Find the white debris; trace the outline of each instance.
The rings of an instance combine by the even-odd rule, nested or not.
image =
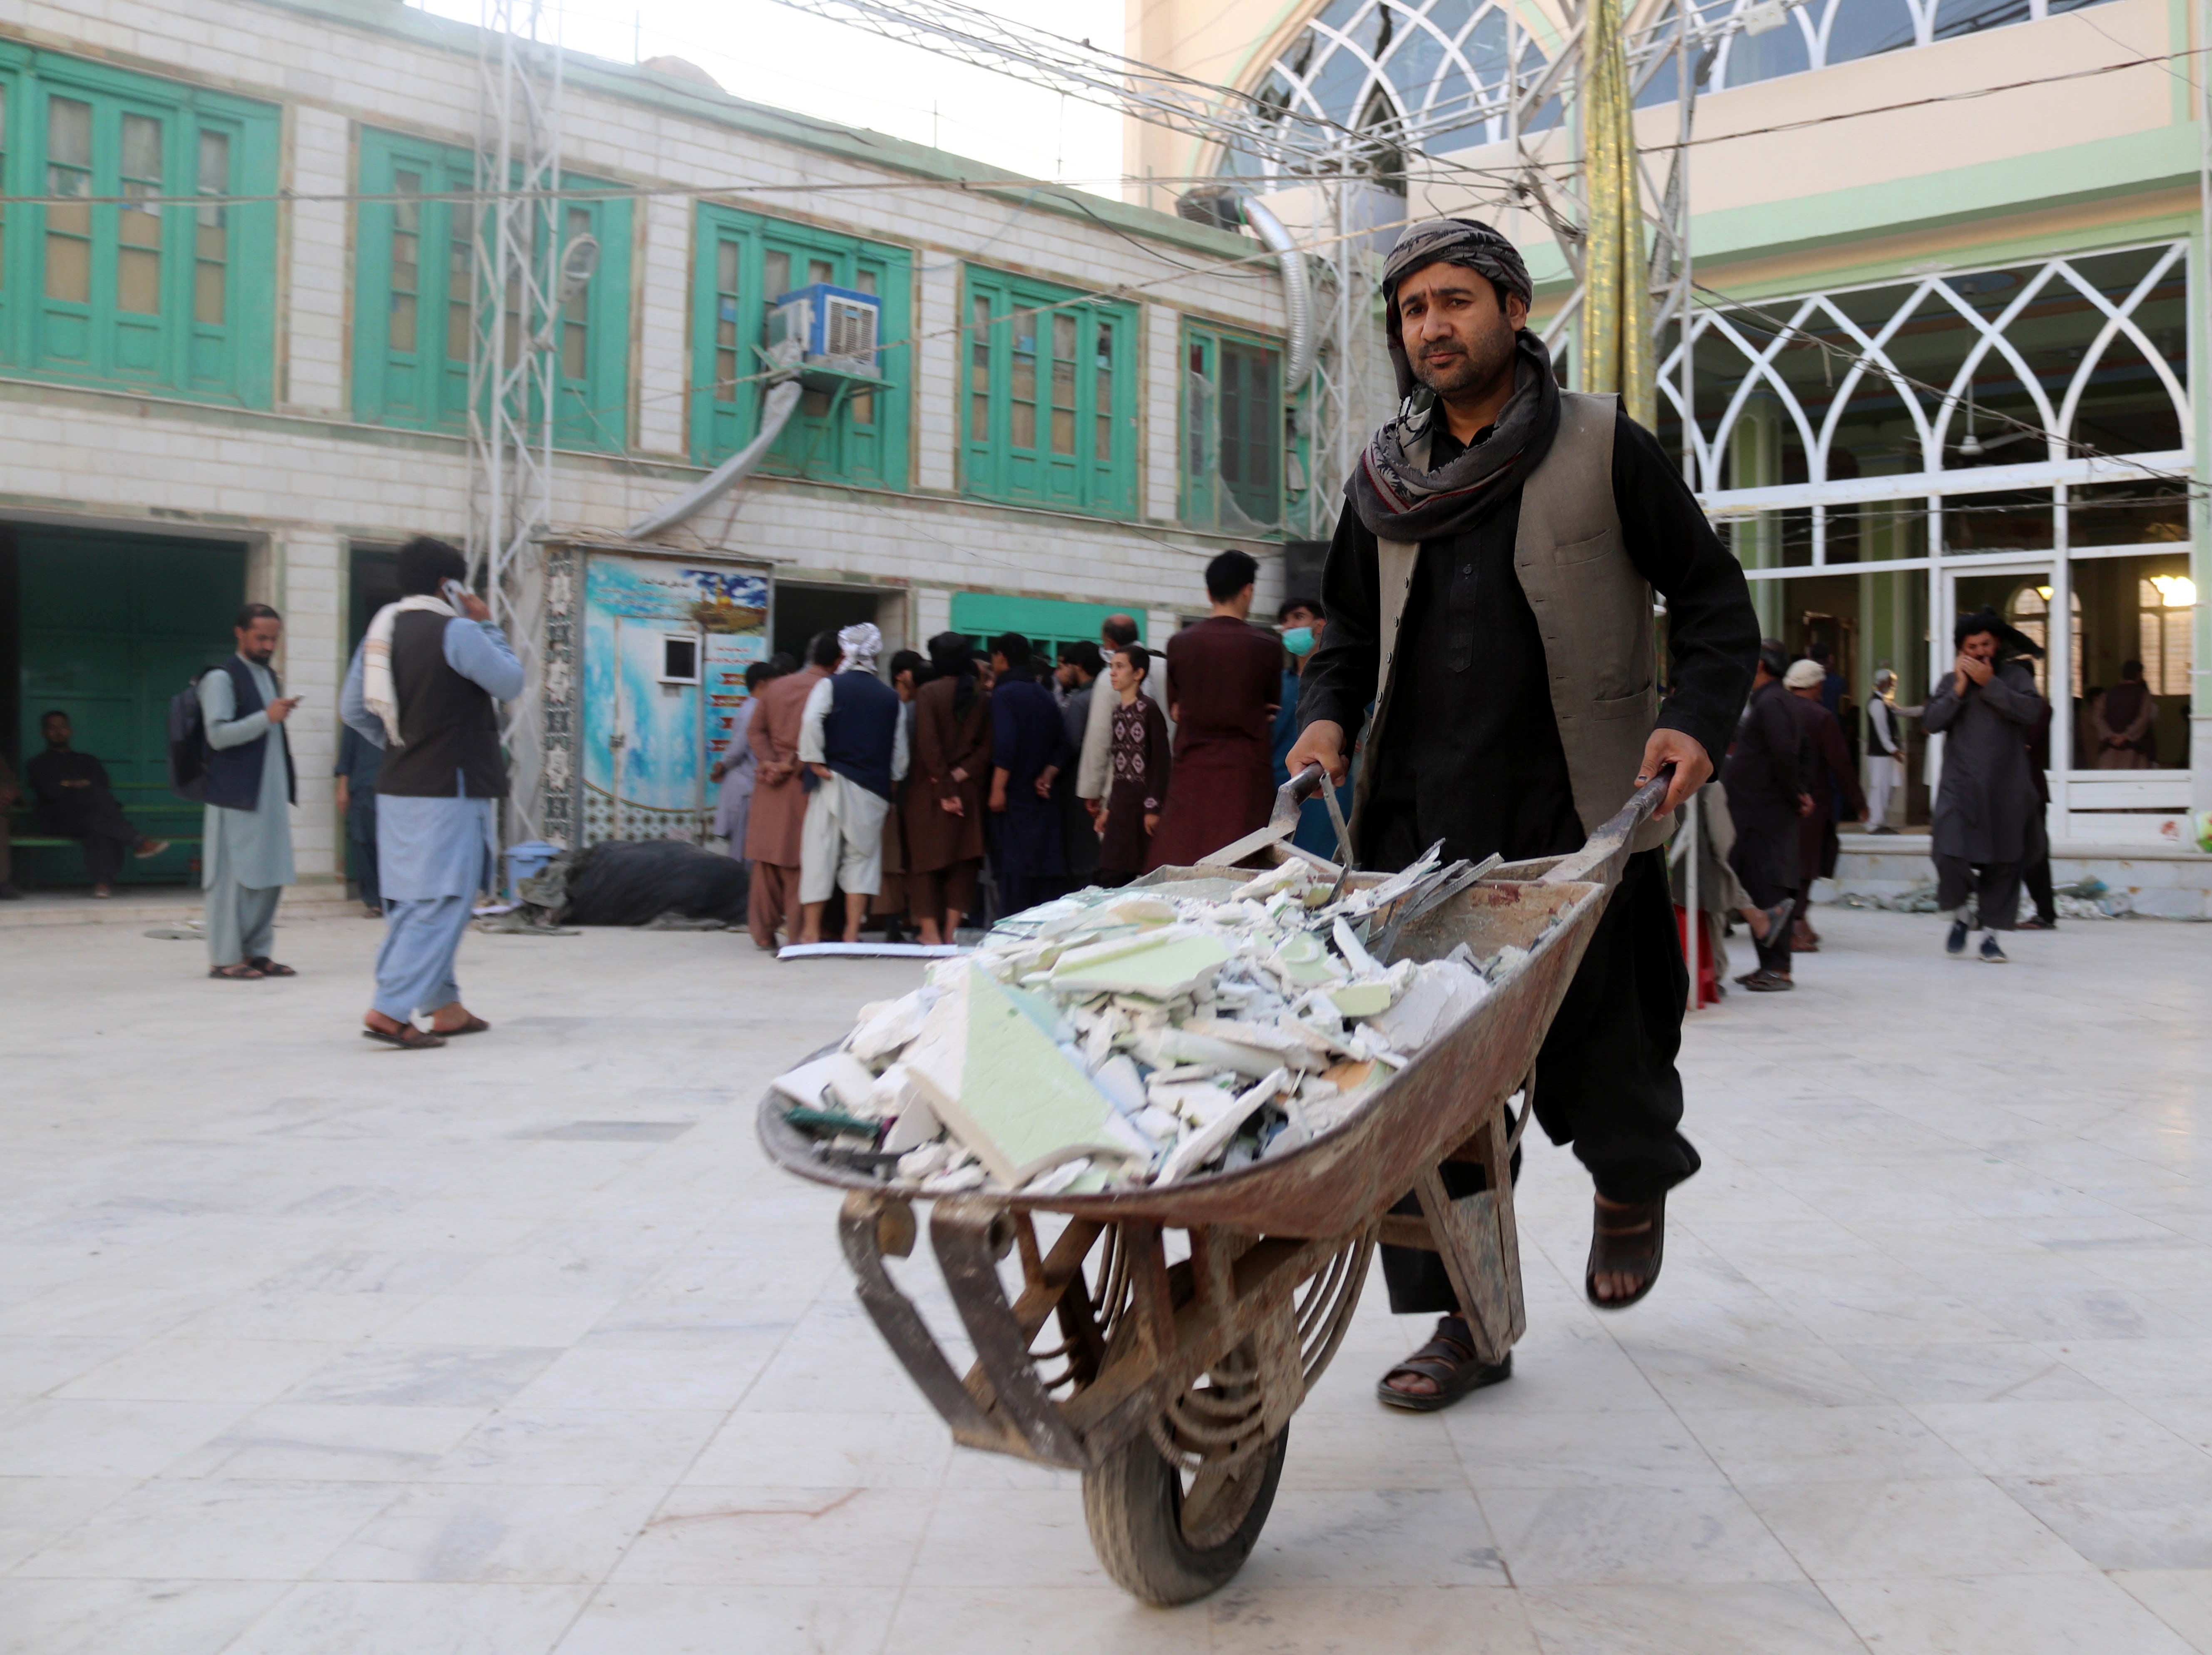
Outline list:
[[[1529,956],[1529,949],[1507,945],[1484,957],[1462,941],[1443,960],[1386,961],[1407,924],[1480,873],[1433,850],[1418,864],[1376,884],[1340,888],[1334,872],[1294,859],[1233,885],[1218,877],[1175,880],[1127,890],[1084,890],[1004,920],[972,954],[929,962],[925,987],[864,1009],[844,1046],[776,1079],[775,1089],[802,1111],[793,1120],[836,1158],[927,1196],[1009,1187],[1043,1196],[1178,1182],[1294,1153],[1352,1118],[1393,1076],[1453,1031]]]

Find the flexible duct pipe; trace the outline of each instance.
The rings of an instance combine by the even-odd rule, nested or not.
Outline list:
[[[770,386],[763,402],[761,428],[754,440],[720,464],[690,489],[658,512],[629,526],[625,531],[626,539],[644,539],[680,524],[744,482],[763,460],[785,427],[799,403],[804,390],[796,378],[778,382]]]
[[[1286,228],[1268,209],[1249,195],[1239,195],[1238,204],[1245,221],[1264,244],[1278,255],[1285,289],[1285,306],[1289,340],[1289,354],[1285,387],[1285,397],[1292,396],[1308,378],[1313,365],[1315,350],[1310,284],[1304,254],[1297,247]]]

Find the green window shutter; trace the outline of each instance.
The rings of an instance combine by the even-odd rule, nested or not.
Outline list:
[[[963,464],[963,490],[972,495],[1120,517],[1133,516],[1136,494],[1135,373],[1136,308],[1006,274],[969,267],[964,294]]]
[[[274,193],[277,173],[278,112],[269,106],[47,53],[15,48],[0,54],[0,172],[9,194],[86,197],[44,206],[10,204],[0,218],[0,362],[29,374],[252,406],[268,405],[273,376],[275,212],[271,202],[227,203],[222,197]]]
[[[355,417],[369,423],[459,432],[466,427],[475,275],[476,204],[436,197],[466,194],[475,188],[475,159],[471,151],[365,129],[360,142],[360,203],[356,223],[353,355]],[[591,283],[568,302],[550,328],[556,368],[555,442],[562,447],[619,452],[627,446],[630,202],[588,199],[558,203],[560,247],[586,233],[600,244],[599,264]],[[563,174],[563,187],[592,189],[592,181]],[[526,338],[546,327],[547,318],[532,315]],[[522,333],[520,318],[509,318],[510,336]]]
[[[708,203],[700,209],[693,304],[690,448],[697,463],[713,465],[744,446],[758,430],[765,366],[760,355],[769,306],[784,294],[820,282],[876,295],[881,302],[878,385],[854,381],[834,389],[811,387],[761,468],[772,474],[821,477],[889,488],[906,486],[911,318],[912,256],[907,250]]]
[[[1182,521],[1188,527],[1244,534],[1279,531],[1285,518],[1286,458],[1291,424],[1282,397],[1282,354],[1278,345],[1186,319],[1183,329]]]

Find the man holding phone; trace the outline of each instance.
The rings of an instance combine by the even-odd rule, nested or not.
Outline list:
[[[346,725],[384,752],[376,784],[379,876],[388,930],[377,961],[374,1002],[363,1019],[363,1036],[402,1049],[437,1048],[449,1037],[486,1031],[489,1025],[462,1004],[453,967],[477,894],[495,883],[496,803],[508,790],[496,705],[522,693],[525,672],[482,600],[465,588],[466,560],[447,543],[421,536],[400,548],[396,565],[402,599],[378,612],[350,665],[340,710]],[[427,1031],[413,1021],[417,1013],[429,1014]]]
[[[270,959],[274,918],[283,888],[295,878],[289,808],[297,798],[285,724],[301,698],[286,696],[270,664],[282,638],[283,623],[279,613],[267,604],[248,603],[234,622],[235,654],[199,679],[198,694],[207,752],[203,855],[210,977],[235,981],[297,974]]]

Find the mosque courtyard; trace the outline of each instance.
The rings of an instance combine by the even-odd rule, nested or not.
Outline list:
[[[574,937],[471,937],[461,982],[492,1033],[417,1054],[356,1036],[378,927],[354,917],[300,917],[277,932],[296,980],[210,982],[200,949],[121,923],[0,930],[0,1648],[5,1655],[701,1655],[1430,1650],[1622,1655],[2212,1652],[2212,931],[2181,923],[2117,920],[2018,938],[2007,967],[1945,959],[1936,918],[1822,908],[1823,953],[1799,960],[1794,995],[1735,996],[1691,1021],[1683,1062],[1705,1172],[1673,1197],[1663,1280],[1644,1306],[1605,1315],[1582,1300],[1589,1186],[1569,1155],[1533,1138],[1520,1196],[1529,1322],[1512,1381],[1432,1416],[1383,1410],[1373,1381],[1426,1331],[1387,1313],[1377,1271],[1342,1350],[1294,1422],[1280,1494],[1250,1563],[1213,1598],[1174,1611],[1136,1605],[1103,1574],[1086,1539],[1076,1477],[958,1449],[858,1309],[835,1239],[836,1197],[770,1167],[752,1134],[765,1080],[918,975],[910,961],[775,963],[736,934],[599,931]]]

